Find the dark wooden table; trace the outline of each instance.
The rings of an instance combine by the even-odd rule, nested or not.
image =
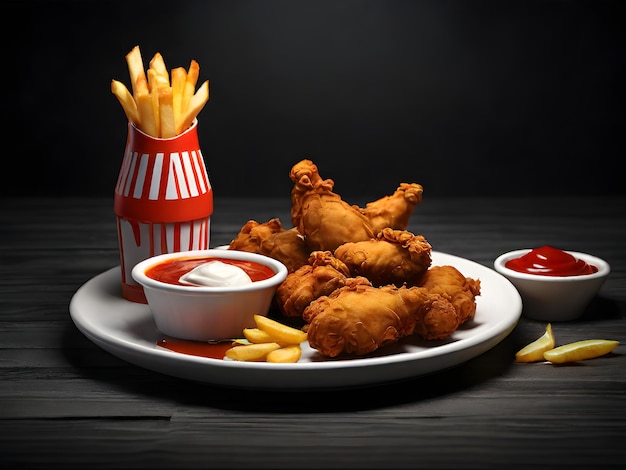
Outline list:
[[[493,349],[455,368],[401,382],[348,390],[286,392],[235,389],[177,379],[128,364],[91,343],[73,324],[67,306],[78,288],[94,276],[119,264],[111,199],[0,200],[0,468],[290,468],[531,468],[623,468],[626,458],[626,198],[563,198],[426,199],[415,211],[409,229],[425,235],[435,250],[474,260],[490,268],[496,256],[511,249],[549,244],[564,249],[588,252],[608,260],[613,271],[582,319],[553,325],[560,343],[592,338],[617,339],[623,343],[609,356],[565,366],[513,363],[514,352],[543,333],[545,323],[522,318],[513,332]],[[227,243],[248,219],[263,221],[276,216],[289,226],[289,200],[215,200],[211,246]]]

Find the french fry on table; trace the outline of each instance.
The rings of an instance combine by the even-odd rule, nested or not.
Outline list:
[[[614,340],[594,339],[588,339],[566,344],[544,352],[544,358],[550,362],[556,364],[561,364],[597,358],[608,354],[612,351],[619,345],[619,341]]]

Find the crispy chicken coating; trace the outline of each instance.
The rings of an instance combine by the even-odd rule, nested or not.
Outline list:
[[[304,237],[305,242],[311,251],[334,251],[337,247],[345,242],[367,240],[374,236],[374,231],[368,218],[361,212],[357,206],[353,206],[342,200],[341,196],[333,192],[334,183],[332,179],[323,180],[320,176],[316,165],[310,160],[302,160],[291,168],[290,177],[294,184],[291,194],[292,205],[291,214],[293,224]]]
[[[285,229],[278,218],[274,218],[264,223],[251,220],[246,223],[229,245],[229,249],[250,252],[269,256],[285,264],[289,273],[308,263],[309,250],[305,244],[304,240],[295,227],[290,229]]]
[[[418,334],[427,339],[442,339],[449,336],[458,328],[459,322],[455,309],[448,300],[436,294],[430,294],[424,288],[404,286],[400,288],[392,285],[373,288],[365,278],[352,278],[345,281],[346,285],[334,291],[328,296],[322,296],[312,302],[303,313],[303,319],[309,323],[307,331],[309,344],[325,356],[335,357],[341,354],[365,355],[411,334]]]
[[[480,295],[480,280],[476,280],[465,276],[456,268],[448,265],[442,266],[432,266],[425,272],[419,284],[422,287],[426,289],[431,293],[438,294],[447,298],[451,301],[455,308],[462,324],[474,318],[476,311],[476,296]]]
[[[393,194],[368,203],[362,208],[348,203],[338,194],[333,191],[335,182],[331,179],[322,179],[315,164],[311,160],[305,159],[293,166],[290,172],[290,178],[294,184],[291,194],[292,206],[291,215],[293,224],[304,237],[307,244],[311,250],[334,250],[343,243],[369,240],[385,228],[405,230],[416,205],[422,202],[423,187],[416,183],[401,183]]]
[[[302,317],[303,310],[314,300],[321,296],[326,295],[343,286],[349,274],[348,268],[328,251],[314,251],[309,258],[308,264],[302,266],[294,272],[288,274],[286,279],[279,285],[274,298],[275,304],[285,317]]]
[[[287,278],[278,288],[272,303],[285,316],[304,320],[310,346],[326,356],[333,357],[344,354],[362,356],[409,335],[417,335],[427,340],[446,339],[464,323],[474,318],[476,310],[476,296],[480,295],[480,281],[465,277],[453,266],[432,266],[431,246],[424,237],[407,231],[408,223],[414,209],[422,201],[423,187],[415,183],[401,183],[393,194],[368,203],[364,208],[349,204],[334,192],[334,180],[322,178],[314,162],[304,159],[291,168],[290,177],[293,183],[291,217],[294,227],[286,230],[278,218],[262,223],[251,220],[246,223],[228,248],[263,254],[283,262],[289,270]]]
[[[393,230],[389,228],[385,228],[373,239],[365,241],[344,243],[335,250],[334,255],[348,267],[352,276],[363,276],[369,279],[374,286],[393,284],[400,287],[404,284],[411,286],[417,284],[431,264],[431,246],[422,235],[417,235],[405,230]]]
[[[392,195],[383,197],[375,201],[370,202],[366,204],[365,208],[360,209],[363,214],[369,219],[374,233],[378,233],[383,229],[388,227],[392,229],[406,230],[411,216],[416,206],[422,202],[423,187],[416,183],[401,183]]]

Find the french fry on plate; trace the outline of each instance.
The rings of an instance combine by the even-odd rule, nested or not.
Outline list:
[[[261,315],[253,315],[257,328],[244,328],[243,333],[249,344],[233,347],[226,352],[226,358],[242,361],[264,361],[278,363],[289,363],[298,362],[302,354],[301,343],[307,340],[306,332]]]
[[[278,349],[282,346],[276,343],[259,343],[257,344],[249,344],[232,347],[226,351],[225,356],[230,359],[238,361],[264,361],[269,353]]]
[[[307,340],[307,334],[303,331],[284,324],[272,319],[256,314],[254,319],[259,329],[266,332],[269,336],[273,338],[275,342],[289,344],[299,344]]]
[[[300,345],[292,345],[284,347],[272,351],[267,355],[266,360],[267,362],[282,363],[293,363],[298,362],[301,356],[302,351]]]
[[[244,337],[251,343],[264,343],[275,342],[271,335],[264,331],[258,328],[245,328],[243,331]]]

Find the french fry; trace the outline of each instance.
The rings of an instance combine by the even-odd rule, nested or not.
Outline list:
[[[125,113],[128,120],[132,122],[138,127],[140,124],[139,114],[137,109],[137,105],[132,95],[126,86],[122,83],[116,80],[112,80],[111,85],[111,90],[120,103]]]
[[[273,338],[266,332],[258,328],[244,328],[243,333],[245,338],[251,343],[265,343],[274,342]]]
[[[156,70],[152,69],[148,69],[147,74],[148,80],[148,84],[150,92],[151,93],[158,91],[158,89],[162,88],[166,88],[170,86],[168,76],[164,77],[157,72]]]
[[[158,138],[159,133],[153,107],[152,97],[148,92],[143,92],[135,97],[140,121],[141,125],[140,129],[147,134]]]
[[[193,59],[190,63],[187,73],[185,85],[184,93],[182,101],[182,110],[183,114],[186,113],[191,101],[191,99],[195,92],[195,90],[199,76],[199,64]]]
[[[236,346],[227,350],[225,356],[230,359],[238,361],[264,361],[269,353],[280,348],[280,345],[276,343],[260,343],[256,344],[251,344]]]
[[[274,350],[268,353],[266,359],[267,362],[278,363],[293,363],[298,362],[301,356],[302,352],[300,345],[291,345],[278,349]]]
[[[289,326],[264,316],[256,314],[255,313],[254,318],[258,328],[264,331],[273,338],[276,343],[282,343],[292,345],[298,345],[307,340],[307,334],[303,331]]]
[[[171,81],[173,97],[173,105],[175,121],[177,124],[182,120],[182,108],[187,72],[182,66],[171,70]],[[175,129],[178,129],[178,124]]]
[[[619,342],[614,340],[592,339],[588,340],[584,340],[566,344],[544,352],[544,358],[554,364],[561,364],[597,358],[608,354],[619,345]]]
[[[177,134],[181,133],[187,129],[192,123],[209,99],[209,83],[208,80],[202,84],[198,90],[192,97],[188,107],[177,126],[176,130]]]
[[[159,111],[160,129],[160,138],[170,138],[176,136],[175,120],[173,106],[173,96],[171,87],[160,87],[158,91]]]
[[[160,109],[158,92],[159,91],[155,90],[150,93],[152,107],[152,111],[154,118],[154,125],[156,130],[156,134],[150,134],[156,137],[160,137],[160,131],[161,127],[160,120]]]
[[[122,106],[128,120],[132,122],[140,129],[147,134],[157,138],[171,138],[187,130],[209,99],[209,84],[208,80],[195,90],[199,76],[199,65],[196,60],[191,60],[188,71],[183,67],[173,68],[170,78],[163,56],[158,52],[151,58],[148,70],[144,70],[144,64],[139,46],[134,46],[125,57],[127,63],[131,84],[130,90],[122,83],[116,80],[111,81],[111,90]]]
[[[248,360],[281,363],[287,363],[298,362],[302,354],[301,343],[306,340],[307,336],[303,331],[281,323],[277,321],[261,315],[253,315],[258,328],[244,328],[243,333],[245,338],[249,343],[246,349],[240,349],[235,352],[230,353],[232,357],[244,361]],[[267,351],[264,357],[262,353]],[[255,349],[250,347],[255,345]]]
[[[515,361],[523,363],[545,361],[544,353],[554,348],[555,344],[555,337],[550,323],[548,323],[544,334],[518,351],[515,355]]]
[[[130,77],[133,96],[137,97],[140,92],[145,92],[149,91],[147,88],[147,80],[145,74],[143,62],[139,46],[137,44],[126,56],[126,60]]]
[[[158,86],[170,86],[169,78],[169,74],[162,56],[158,51],[154,55],[149,64],[149,69],[154,71],[157,79]]]

